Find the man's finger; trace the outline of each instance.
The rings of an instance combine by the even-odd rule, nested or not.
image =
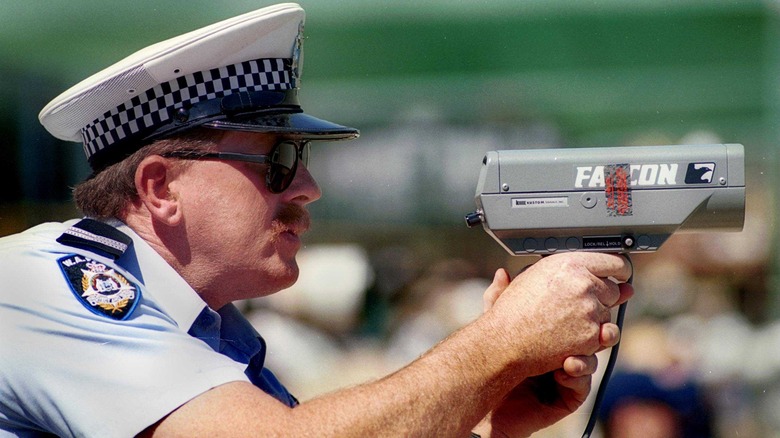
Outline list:
[[[570,356],[565,359],[562,369],[569,377],[577,377],[588,376],[594,374],[597,368],[598,362],[596,355],[591,355],[589,356]]]
[[[615,306],[619,305],[627,301],[634,295],[634,289],[632,284],[628,283],[619,284],[620,297],[614,305]]]
[[[612,323],[606,323],[602,324],[600,332],[600,343],[602,347],[607,348],[612,347],[618,343],[620,339],[620,331],[617,325]]]
[[[569,396],[575,400],[577,404],[583,403],[586,399],[591,390],[592,378],[590,374],[582,376],[573,377],[569,375],[561,369],[559,369],[554,372],[554,379],[561,387],[570,390]]]
[[[595,276],[603,278],[613,278],[619,282],[627,282],[631,277],[633,273],[633,267],[628,257],[619,254],[597,253],[575,253],[584,260],[585,267]]]

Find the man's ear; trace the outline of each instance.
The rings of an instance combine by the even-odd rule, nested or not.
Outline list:
[[[135,185],[139,200],[147,209],[153,220],[169,226],[177,226],[182,219],[182,207],[178,195],[171,186],[177,173],[174,168],[171,161],[158,155],[152,155],[143,159],[138,166],[135,173]]]

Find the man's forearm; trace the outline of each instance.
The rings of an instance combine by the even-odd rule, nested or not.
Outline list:
[[[613,277],[623,282],[632,272],[624,258],[610,255],[570,253],[543,259],[506,286],[490,309],[478,319],[455,333],[408,366],[383,379],[322,396],[291,409],[246,382],[235,382],[219,386],[191,400],[149,428],[147,432],[187,435],[187,431],[235,436],[263,434],[268,436],[465,436],[489,412],[497,408],[503,429],[526,432],[548,426],[579,406],[589,390],[590,377],[569,388],[569,395],[578,399],[576,403],[564,403],[560,406],[543,406],[526,386],[517,386],[527,378],[561,368],[569,356],[592,356],[602,347],[601,328],[610,321],[610,308],[631,296],[631,288],[622,288],[606,278]],[[516,396],[509,402],[504,398],[510,391]],[[595,372],[595,362],[586,374]]]
[[[294,416],[317,421],[323,433],[351,436],[468,436],[468,432],[524,377],[514,361],[504,350],[508,344],[487,335],[493,331],[487,318],[483,318],[455,333],[408,366],[380,380],[329,394],[304,403],[292,411]]]

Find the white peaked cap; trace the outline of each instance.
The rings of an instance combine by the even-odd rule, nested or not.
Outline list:
[[[151,141],[199,126],[220,129],[275,133],[291,137],[325,140],[349,139],[359,136],[356,129],[322,120],[303,113],[297,99],[302,62],[302,36],[305,13],[298,4],[287,3],[267,7],[226,20],[147,47],[80,82],[51,101],[39,114],[40,121],[51,134],[60,139],[82,143],[90,164],[96,172],[120,160]]]

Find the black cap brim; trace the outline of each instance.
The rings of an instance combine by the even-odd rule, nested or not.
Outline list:
[[[271,133],[287,137],[325,141],[353,139],[359,137],[359,130],[317,118],[302,112],[287,113],[259,114],[225,118],[204,123],[202,127],[225,130]]]

